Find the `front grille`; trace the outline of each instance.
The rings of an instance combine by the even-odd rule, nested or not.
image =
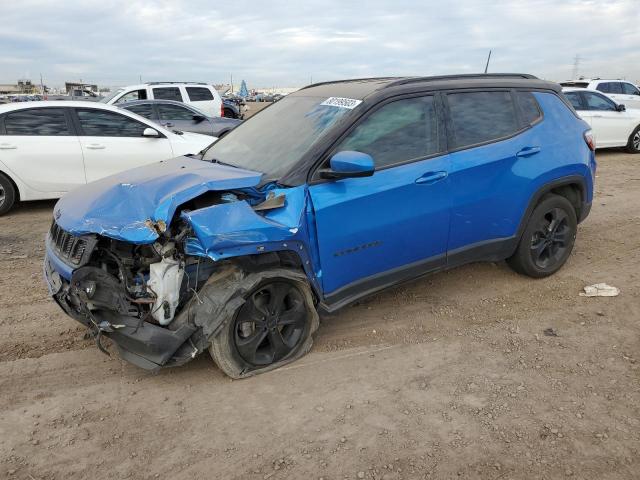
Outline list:
[[[58,226],[54,220],[51,226],[49,234],[51,245],[59,257],[70,264],[78,266],[82,264],[85,259],[85,254],[89,254],[95,244],[95,239],[89,236],[75,236],[67,232]]]

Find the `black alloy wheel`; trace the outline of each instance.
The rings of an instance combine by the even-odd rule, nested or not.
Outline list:
[[[547,194],[535,208],[529,218],[513,255],[507,259],[507,263],[517,272],[535,278],[541,278],[551,275],[560,269],[568,259],[574,246],[577,229],[577,212],[572,203],[565,197],[554,194]]]
[[[305,331],[308,323],[307,318],[308,313],[302,293],[294,284],[284,281],[274,281],[258,287],[247,299],[236,315],[234,330],[234,343],[238,353],[243,360],[254,367],[261,367],[275,363],[284,359],[299,347],[300,343],[306,338]]]
[[[530,246],[532,258],[535,265],[541,269],[547,269],[554,266],[560,260],[565,257],[568,246],[571,233],[568,216],[564,210],[556,207],[545,213],[538,221],[531,237],[531,242]]]

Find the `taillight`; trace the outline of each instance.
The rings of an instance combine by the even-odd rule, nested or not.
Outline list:
[[[587,130],[584,134],[584,139],[591,151],[595,151],[596,149],[596,145],[594,137],[592,133],[592,130]]]
[[[224,104],[225,103],[221,102],[220,111],[220,117],[224,117],[225,116],[224,113]]]

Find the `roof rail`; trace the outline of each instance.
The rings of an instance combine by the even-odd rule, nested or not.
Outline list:
[[[392,80],[402,78],[400,77],[368,77],[364,78],[356,78],[352,79],[336,80],[321,82],[310,84],[299,89],[302,90],[309,88],[325,85],[340,83],[362,82],[367,81],[377,81]]]
[[[510,73],[479,73],[477,74],[468,74],[446,75],[422,77],[411,77],[399,80],[388,85],[387,87],[412,83],[463,79],[480,79],[484,78],[495,79],[505,78],[506,79],[510,78],[529,79],[539,79],[535,76],[530,74]]]
[[[207,83],[203,82],[194,82],[174,81],[169,81],[167,82],[147,82],[143,83],[146,85],[150,85],[171,84],[187,84],[204,85],[208,85]]]

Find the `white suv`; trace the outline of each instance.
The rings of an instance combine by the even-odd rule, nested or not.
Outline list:
[[[102,103],[111,104],[117,104],[131,101],[152,99],[177,101],[189,104],[208,114],[210,117],[219,117],[223,116],[223,103],[219,94],[213,86],[203,83],[169,82],[151,82],[143,84],[127,86],[117,90],[110,95],[101,100]]]
[[[624,80],[612,80],[595,78],[593,79],[583,79],[560,82],[563,87],[582,88],[596,90],[605,94],[619,104],[624,104],[626,108],[640,109],[640,89],[632,83]]]

